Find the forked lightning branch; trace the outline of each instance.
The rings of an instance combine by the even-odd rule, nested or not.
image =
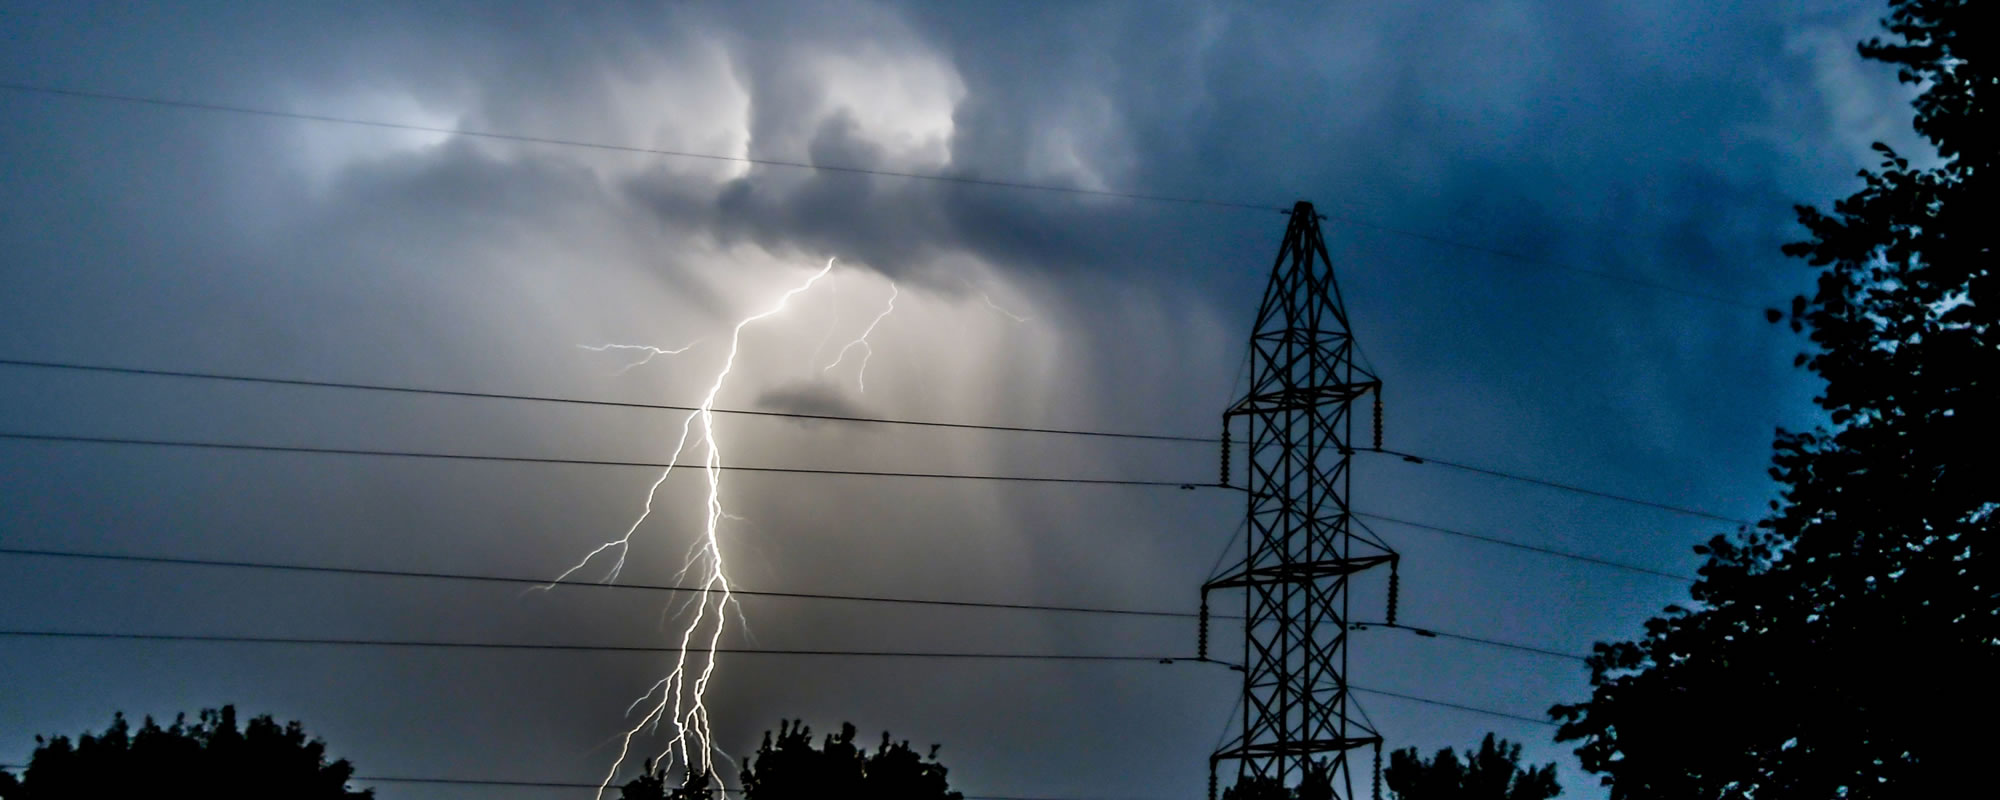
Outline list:
[[[627,717],[646,709],[623,735],[619,753],[598,787],[599,799],[624,766],[633,757],[638,739],[667,727],[672,735],[653,760],[662,769],[706,774],[720,780],[714,769],[715,744],[706,696],[717,671],[716,651],[725,628],[724,612],[733,599],[722,547],[723,522],[739,518],[726,512],[720,500],[725,443],[715,427],[715,402],[737,364],[744,328],[779,314],[830,274],[836,261],[830,258],[822,268],[776,297],[766,309],[738,320],[730,331],[727,354],[698,406],[684,418],[668,464],[647,489],[640,513],[620,535],[599,545],[541,589],[565,582],[591,564],[610,560],[602,581],[615,581],[624,569],[633,537],[654,514],[660,488],[677,468],[698,467],[707,483],[701,532],[679,576],[684,583],[693,576],[692,618],[680,632],[673,667],[628,708]],[[842,347],[820,372],[831,372],[858,349],[854,378],[858,390],[865,391],[866,369],[874,351],[870,338],[894,310],[900,289],[892,281],[886,304],[859,335]],[[673,348],[632,344],[579,345],[584,349],[599,352],[621,352],[635,357],[618,369],[618,375],[663,356],[681,355],[696,344]]]

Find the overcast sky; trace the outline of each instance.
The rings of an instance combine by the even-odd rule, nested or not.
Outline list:
[[[1883,9],[1857,2],[1743,4],[1080,2],[728,4],[694,1],[596,4],[581,13],[551,3],[13,4],[0,17],[0,83],[540,138],[1253,204],[1318,203],[1357,338],[1384,380],[1388,447],[1751,518],[1773,492],[1764,468],[1774,427],[1812,425],[1814,384],[1790,365],[1802,342],[1760,315],[1811,283],[1777,248],[1799,235],[1789,207],[1846,194],[1876,138],[1908,146],[1906,87],[1853,53]],[[698,403],[729,356],[732,327],[837,258],[826,278],[744,332],[717,406],[1213,436],[1285,218],[1274,211],[1135,201],[148,105],[0,89],[0,357],[662,403]],[[0,441],[0,546],[552,577],[632,524],[656,473],[618,467],[458,462]],[[25,760],[36,736],[102,727],[114,711],[165,716],[226,703],[303,721],[364,774],[593,782],[612,763],[627,705],[668,669],[666,656],[0,639],[0,763]],[[734,581],[743,588],[1187,610],[1243,511],[1241,495],[1212,491],[729,473],[720,539]],[[1199,665],[956,662],[725,655],[710,693],[718,745],[740,758],[782,717],[935,743],[966,793],[1086,798],[1195,796],[1238,689],[1235,672]],[[667,643],[686,621],[658,594],[113,564],[0,555],[0,628],[633,644]],[[3,431],[658,462],[670,455],[684,417],[673,413],[0,368]],[[1687,584],[1377,522],[1403,554],[1403,621],[1570,652],[1632,634]],[[1377,456],[1357,458],[1357,509],[1684,574],[1695,569],[1691,546],[1730,525]],[[723,461],[750,465],[1212,481],[1214,447],[721,418]],[[754,647],[1185,654],[1195,646],[1191,622],[746,599],[723,642]],[[1351,680],[1362,686],[1532,716],[1588,693],[1581,663],[1374,630],[1353,638]],[[1392,747],[1467,747],[1492,730],[1559,768],[1571,796],[1603,797],[1548,727],[1376,695],[1359,698]],[[706,484],[692,473],[665,482],[619,581],[670,582],[703,529]],[[379,785],[378,797],[541,796],[560,792]],[[689,350],[628,369],[632,352],[583,350],[612,342]],[[1357,584],[1356,608],[1381,608],[1374,576]],[[889,305],[865,347],[839,352]]]

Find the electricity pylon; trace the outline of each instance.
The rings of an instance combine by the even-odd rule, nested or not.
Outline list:
[[[1239,779],[1258,776],[1292,787],[1306,780],[1325,780],[1334,797],[1355,800],[1347,752],[1373,745],[1379,765],[1381,737],[1352,716],[1347,680],[1350,576],[1384,564],[1392,568],[1391,610],[1394,606],[1396,554],[1375,540],[1355,536],[1349,498],[1355,403],[1366,393],[1377,392],[1376,447],[1380,446],[1379,378],[1359,365],[1349,322],[1312,204],[1302,201],[1295,206],[1251,332],[1249,389],[1224,413],[1223,482],[1230,485],[1230,427],[1241,417],[1248,445],[1242,489],[1247,493],[1247,541],[1244,559],[1203,585],[1201,657],[1206,658],[1207,596],[1212,590],[1241,588],[1246,596],[1241,733],[1210,756],[1209,795],[1214,798],[1217,764],[1237,761]]]

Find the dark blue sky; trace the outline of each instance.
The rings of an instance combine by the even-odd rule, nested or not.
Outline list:
[[[1854,56],[1880,10],[1868,3],[1503,4],[1148,3],[612,3],[581,13],[541,3],[196,5],[17,4],[0,16],[0,82],[641,147],[1284,206],[1303,198],[1319,204],[1358,338],[1386,383],[1388,446],[1752,518],[1773,490],[1763,470],[1773,427],[1811,425],[1814,384],[1789,364],[1802,343],[1760,315],[1809,284],[1809,270],[1777,253],[1797,232],[1789,206],[1845,195],[1875,138],[1915,153],[1894,75]],[[834,256],[842,266],[785,314],[749,331],[718,405],[1210,435],[1215,429],[1284,220],[1280,214],[799,170],[2,91],[0,110],[0,356],[671,403],[698,402],[727,352],[730,328]],[[143,449],[0,441],[0,544],[23,547],[552,576],[631,523],[654,476],[643,470]],[[25,758],[36,735],[226,703],[303,720],[366,773],[592,781],[613,757],[623,710],[662,670],[653,656],[400,651],[0,639],[0,763]],[[1241,513],[1239,496],[1211,492],[729,475],[724,548],[743,587],[1185,609]],[[1191,797],[1234,697],[1233,673],[1187,665],[955,663],[726,657],[712,697],[718,743],[740,756],[783,716],[940,743],[967,793],[1077,797]],[[650,595],[82,563],[0,556],[0,628],[648,643],[674,629]],[[0,369],[5,431],[647,460],[665,458],[682,420],[667,414]],[[1631,633],[1686,585],[1380,524],[1404,557],[1403,619],[1570,652]],[[1697,565],[1688,547],[1728,526],[1374,456],[1357,462],[1357,508],[1687,574]],[[1216,471],[1211,448],[728,420],[719,430],[729,463],[1206,480]],[[765,647],[1182,653],[1195,636],[1186,622],[750,601],[726,641]],[[1380,632],[1354,640],[1353,680],[1368,686],[1533,716],[1586,692],[1579,663]],[[1464,747],[1493,729],[1560,767],[1573,796],[1602,797],[1544,727],[1364,694],[1391,746]],[[623,581],[669,581],[701,527],[701,482],[673,479],[638,537]],[[883,309],[893,280],[899,299],[872,339],[866,378],[829,357]],[[622,373],[620,356],[578,349],[610,342],[696,348]],[[473,790],[381,786],[379,797],[458,796]]]

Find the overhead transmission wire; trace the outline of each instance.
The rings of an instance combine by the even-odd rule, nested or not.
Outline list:
[[[666,462],[434,452],[403,450],[215,442],[195,440],[0,432],[0,439],[20,441],[280,453],[334,455],[481,462],[547,464],[626,467],[667,468],[675,465]],[[704,468],[735,472],[912,479],[1179,488],[1187,490],[1217,487],[1199,482],[1160,480],[1016,475],[990,475],[957,473],[731,465],[717,465]],[[692,473],[705,467],[686,466]]]
[[[451,127],[374,120],[345,116],[287,111],[272,108],[97,91],[7,81],[0,83],[0,90],[39,95],[291,120],[604,151],[809,170],[823,172],[897,178],[986,187],[1236,210],[1289,213],[1292,209],[1268,204],[1189,196],[1176,196],[986,178],[944,173],[923,173],[748,156],[738,156]],[[1321,218],[1432,244],[1593,277],[1743,309],[1762,310],[1764,305],[1598,269],[1591,269],[1507,249],[1385,224],[1355,216],[1318,210]]]
[[[1220,576],[1221,571],[1229,553],[1237,541],[1246,532],[1248,525],[1248,515],[1233,529],[1231,536],[1225,541],[1204,580],[1212,580]]]
[[[1175,204],[1261,211],[1289,211],[1275,205],[1206,198],[1149,194],[974,177],[944,173],[924,173],[805,162],[763,157],[727,155],[452,127],[362,119],[354,117],[286,111],[268,108],[44,86],[0,81],[0,89],[26,93],[182,109],[455,136],[531,144],[800,169],[827,172],[931,181],[968,185]]]
[[[1379,734],[1380,729],[1369,714],[1358,698],[1348,698],[1359,713],[1364,723],[1370,731]]]
[[[1582,662],[1588,657],[1572,653],[1493,639],[1449,632],[1427,627],[1398,624],[1392,609],[1388,621],[1379,623],[1350,623],[1350,628],[1366,629],[1376,627],[1400,630],[1429,638],[1443,638],[1486,646],[1517,651]],[[1354,519],[1383,551],[1394,552],[1373,529],[1359,519],[1363,515],[1356,513]],[[1394,579],[1392,575],[1391,604],[1393,609],[1394,601]]]
[[[144,641],[148,642],[301,646],[318,646],[477,651],[647,653],[678,653],[679,647],[654,645],[598,645],[555,643],[450,641],[422,639],[398,639],[108,632],[49,629],[0,629],[0,637],[76,641]],[[1042,653],[987,651],[934,651],[717,647],[712,652],[728,655],[760,655],[794,657],[827,657],[929,660],[960,660],[1178,664],[1183,663],[1222,666],[1238,671],[1241,666],[1221,661],[1174,655],[1090,653]],[[1348,689],[1426,704],[1546,725],[1556,724],[1543,719],[1347,683]]]
[[[1361,515],[1350,510],[1349,515],[1353,523],[1361,528],[1366,535],[1358,538],[1373,544],[1386,553],[1395,553],[1394,549],[1387,544],[1377,532],[1364,521]]]
[[[1353,515],[1450,536],[1473,540],[1603,567],[1683,581],[1692,582],[1699,579],[1694,576],[1669,572],[1628,563],[1530,544],[1368,512],[1357,512]]]
[[[1733,524],[1752,525],[1752,521],[1688,507],[1647,500],[1626,495],[1591,489],[1577,485],[1539,478],[1463,463],[1387,449],[1371,451],[1402,458],[1413,463],[1432,464],[1483,475],[1528,483],[1572,493],[1590,496]]]
[[[1210,748],[1210,752],[1220,752],[1229,735],[1234,723],[1239,722],[1238,714],[1241,710],[1243,705],[1243,696],[1239,693],[1225,719],[1214,745]]]
[[[494,642],[369,638],[263,636],[255,635],[110,632],[53,629],[0,629],[0,637],[63,640],[109,640],[230,644],[253,644],[463,650],[636,653],[680,653],[681,647],[674,645],[609,645],[531,642]],[[1194,663],[1199,660],[1183,656],[1135,654],[1046,653],[990,651],[929,651],[888,649],[774,648],[717,646],[712,652],[730,655],[968,660],[1104,662]]]
[[[664,468],[666,463],[653,462],[491,455],[156,439],[0,432],[0,439],[31,441],[337,455]],[[90,372],[431,395],[689,411],[692,407],[450,390],[170,370],[162,370],[0,358],[0,365]],[[796,468],[725,465],[719,468],[738,471],[883,477],[1192,488],[1214,488],[1214,483],[1171,481]],[[908,425],[1027,433],[1208,442],[1221,441],[1215,438],[898,419],[717,409],[721,413],[891,425]],[[1621,570],[1687,581],[1696,580],[1691,576],[1368,512],[1355,512],[1355,516]],[[1384,450],[1383,454],[1576,493],[1712,519],[1750,524],[1745,520],[1544,479],[1398,451]],[[1216,568],[1242,530],[1238,530],[1218,556]]]
[[[338,389],[375,392],[633,409],[695,412],[705,410],[697,406],[672,404],[575,398],[544,395],[440,389],[374,383],[269,377],[220,372],[154,369],[54,361],[0,358],[0,366],[283,386]],[[939,421],[762,410],[714,408],[710,412],[725,415],[934,428],[1123,439],[1205,443],[1218,442],[1219,438],[1175,435]]]
[[[546,578],[448,572],[335,566],[293,563],[190,558],[73,551],[0,546],[0,555],[114,562],[356,576],[440,580],[563,588],[588,588],[644,592],[701,593],[702,588],[665,584],[553,582]],[[1196,618],[1196,613],[1165,610],[1050,604],[979,601],[816,592],[770,591],[732,587],[732,596],[777,598],[1059,613],[1170,618]]]
[[[497,456],[456,452],[419,452],[415,450],[369,450],[365,448],[326,448],[296,444],[251,444],[111,436],[71,436],[67,434],[23,434],[19,432],[0,432],[0,440],[62,444],[103,444],[107,446],[149,446],[153,448],[191,448],[195,450],[233,450],[237,452],[281,452],[285,454],[317,454],[321,456],[371,456],[375,458],[415,458],[419,460],[461,460],[465,462],[501,462],[505,464],[579,464],[583,466],[643,466],[647,468],[669,468],[667,462],[635,462],[597,458],[559,458],[555,456]],[[1027,482],[1031,484],[1083,484],[1087,486],[1137,486],[1141,488],[1179,488],[1185,490],[1235,487],[1174,480],[1135,480],[1131,478],[1071,478],[1067,476],[1009,476],[1005,474],[963,474],[959,472],[895,472],[891,470],[833,470],[829,468],[795,468],[791,466],[737,466],[724,463],[715,470],[777,474],[809,474],[813,476],[857,476],[861,478],[913,478],[917,480],[973,480],[977,482]],[[1496,538],[1369,512],[1351,512],[1355,515],[1463,538],[1621,570],[1691,582],[1696,578],[1643,566]]]
[[[283,386],[317,388],[649,410],[698,412],[699,407],[671,404],[573,398],[531,394],[441,389],[374,383],[273,377],[210,371],[156,369],[59,361],[0,358],[0,366],[81,372]],[[1222,437],[1108,431],[1073,428],[1041,427],[742,409],[712,409],[717,414],[816,421],[1120,439],[1213,444],[1222,442]],[[1745,520],[1690,507],[1680,506],[1481,466],[1402,451],[1361,449],[1355,452],[1375,452],[1396,456],[1409,463],[1428,464],[1624,503],[1723,522],[1752,524]],[[1246,351],[1243,363],[1246,370],[1250,356]]]
[[[667,584],[553,583],[545,578],[434,571],[337,566],[294,563],[176,557],[16,547],[0,547],[0,556],[34,557],[71,560],[351,576],[453,581],[527,586],[623,590],[633,592],[695,593],[700,589]],[[1098,606],[963,600],[814,592],[777,591],[731,588],[736,596],[1033,612],[1182,619],[1199,619],[1196,612]],[[1360,622],[1355,628],[1400,628],[1412,633],[1576,660],[1583,656],[1520,644],[1413,626]],[[1217,614],[1216,619],[1242,619],[1241,615]]]

